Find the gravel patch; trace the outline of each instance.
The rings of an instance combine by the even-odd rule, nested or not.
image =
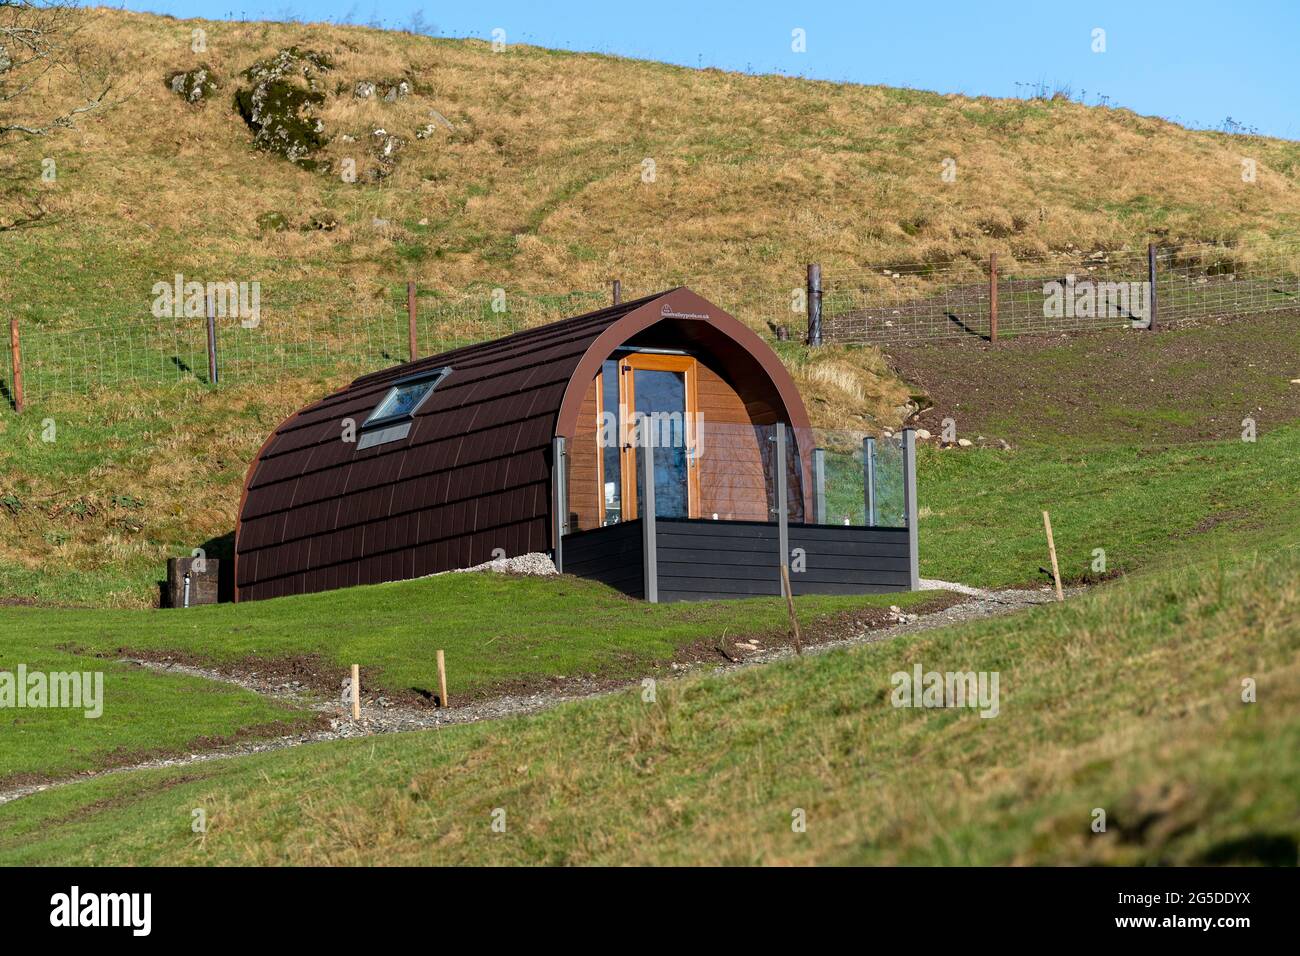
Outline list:
[[[511,574],[538,576],[556,575],[558,572],[551,558],[546,553],[527,553],[519,556],[494,560],[470,567],[435,573],[429,577],[445,574],[486,571]]]

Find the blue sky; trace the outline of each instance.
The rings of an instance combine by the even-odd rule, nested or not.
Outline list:
[[[1300,58],[1300,3],[1266,0],[1241,5],[1205,2],[1006,2],[954,3],[934,2],[742,3],[661,1],[604,2],[500,0],[424,4],[400,0],[124,0],[129,9],[217,19],[289,19],[378,24],[393,29],[413,27],[438,36],[491,38],[493,28],[504,29],[506,41],[659,60],[678,64],[996,96],[1015,96],[1038,84],[1068,88],[1091,104],[1104,95],[1108,102],[1198,127],[1220,127],[1227,117],[1265,134],[1300,139],[1300,78],[1293,64]],[[805,30],[807,52],[792,52],[792,29]],[[1105,52],[1093,52],[1093,30],[1105,30]]]

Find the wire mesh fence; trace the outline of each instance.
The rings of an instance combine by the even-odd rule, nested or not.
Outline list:
[[[1173,325],[1201,319],[1300,309],[1300,238],[1233,245],[1189,244],[1155,249],[1153,263],[1147,251],[1072,251],[1054,256],[1026,257],[996,264],[966,260],[940,265],[925,263],[828,275],[823,288],[822,334],[824,342],[845,344],[969,337],[992,338],[996,326],[998,336],[1147,326],[1154,315],[1157,325]]]
[[[21,358],[24,392],[28,401],[136,383],[159,384],[182,381],[210,382],[207,315],[213,313],[218,382],[261,382],[295,370],[361,374],[427,356],[596,310],[612,303],[612,288],[554,293],[530,293],[496,286],[449,294],[416,282],[411,303],[407,283],[388,284],[378,296],[364,296],[333,285],[323,295],[304,284],[250,284],[252,289],[201,288],[190,294],[179,276],[175,292],[160,309],[157,298],[112,303],[101,317],[89,322],[39,316],[21,321]],[[801,326],[802,317],[789,312],[790,289],[775,292],[730,278],[670,279],[622,287],[623,301],[686,284],[760,328]],[[4,395],[13,405],[14,379],[10,352],[6,349]]]
[[[1300,309],[1300,242],[1299,238],[1227,245],[1189,244],[1157,249],[1154,288],[1149,283],[1146,251],[1080,252],[999,262],[994,282],[987,263],[969,259],[825,273],[822,296],[822,341],[832,345],[993,336],[995,315],[999,336],[1145,325],[1153,314],[1159,325]],[[298,370],[358,375],[410,360],[413,351],[407,284],[387,284],[376,295],[363,295],[334,282],[325,292],[304,280],[226,294],[215,301],[235,307],[213,308],[218,380],[256,383]],[[23,320],[21,330],[23,391],[29,401],[134,383],[210,382],[206,288],[197,298],[182,296],[179,289],[169,307],[159,310],[156,299],[112,303],[92,322],[40,314]],[[599,309],[612,301],[610,287],[571,292],[537,293],[486,287],[451,294],[417,283],[414,300],[414,353],[426,356]],[[759,282],[731,273],[623,283],[623,301],[682,285],[692,288],[770,338],[803,340],[807,316],[803,276],[790,275]],[[0,397],[15,405],[14,367],[7,348]]]
[[[205,296],[195,300],[197,307],[177,309],[182,314],[153,315],[147,302],[135,312],[87,324],[27,322],[21,328],[21,365],[24,392],[29,402],[61,394],[84,394],[95,387],[111,389],[134,383],[155,384],[189,380],[211,383],[207,312],[213,312],[217,381],[260,382],[294,371],[316,370],[358,374],[405,362],[411,359],[412,325],[404,286],[395,287],[380,299],[332,307],[299,290],[260,290],[250,297],[252,310],[209,309]],[[608,303],[608,292],[529,295],[500,289],[454,295],[417,290],[413,320],[416,354],[426,356],[596,309]],[[13,394],[13,357],[9,356],[6,390]]]

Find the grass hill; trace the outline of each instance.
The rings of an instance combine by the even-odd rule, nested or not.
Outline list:
[[[119,63],[118,106],[81,122],[81,132],[18,146],[6,160],[6,179],[40,189],[58,223],[22,233],[10,290],[52,312],[146,302],[154,277],[188,269],[297,285],[324,304],[333,296],[365,297],[398,278],[417,277],[437,289],[503,286],[537,292],[599,289],[617,275],[633,290],[653,291],[672,278],[715,279],[723,289],[795,284],[805,263],[820,260],[829,270],[1000,253],[1005,261],[1067,247],[1111,248],[1155,238],[1210,240],[1300,229],[1300,143],[1186,129],[1122,109],[1087,107],[1065,100],[1006,100],[697,70],[605,56],[512,46],[496,54],[487,43],[318,24],[188,21],[102,9],[90,11],[84,39]],[[251,149],[252,135],[232,103],[249,67],[291,47],[325,53],[332,66],[319,72],[328,176]],[[218,90],[197,107],[166,87],[167,75],[207,63]],[[371,181],[382,165],[368,142],[377,127],[404,139],[390,174]],[[355,84],[406,79],[411,91],[393,103],[355,97]],[[269,230],[258,219],[277,213],[297,227],[326,212],[339,220],[337,229]],[[42,187],[38,174],[45,155],[58,160],[58,183]],[[1242,157],[1258,162],[1257,181],[1242,183]],[[341,163],[357,161],[357,182],[342,182]],[[956,182],[941,178],[945,158],[957,160]],[[206,31],[206,51],[190,50],[195,28]],[[654,183],[642,182],[646,159],[655,162]],[[68,92],[57,86],[43,92],[53,102]]]
[[[85,372],[85,383],[61,392],[35,394],[25,417],[0,412],[0,597],[147,607],[165,557],[208,544],[219,554],[233,523],[245,467],[264,437],[285,415],[361,370],[340,360],[208,387],[197,380],[136,382],[112,377],[118,364],[141,360],[130,330],[149,315],[153,284],[174,277],[261,282],[266,320],[290,343],[309,340],[331,358],[328,326],[399,306],[407,279],[419,280],[424,310],[444,296],[504,288],[523,297],[599,291],[617,275],[629,296],[685,280],[770,336],[768,321],[793,322],[788,300],[808,261],[821,261],[829,274],[893,262],[1028,257],[1066,248],[1111,248],[1159,238],[1227,241],[1295,231],[1300,223],[1300,143],[1189,130],[1121,109],[1088,107],[1063,99],[1003,100],[687,69],[600,55],[561,52],[320,24],[210,22],[97,9],[86,11],[83,40],[118,76],[111,108],[82,117],[75,132],[7,143],[0,160],[0,204],[6,211],[41,203],[48,215],[29,226],[0,232],[0,313],[19,316],[34,362],[41,348]],[[873,349],[809,349],[779,342],[820,426],[859,428],[897,425],[912,391]],[[254,68],[293,48],[313,64],[324,140],[309,169],[253,147],[254,135],[235,106]],[[216,88],[198,104],[172,90],[167,78],[203,66]],[[28,108],[70,106],[72,93],[57,76],[39,86]],[[446,336],[492,335],[492,324],[448,321],[434,330]],[[1258,162],[1256,182],[1241,182],[1242,157]],[[54,159],[58,178],[42,182],[42,160]],[[941,178],[947,157],[957,161],[956,182]],[[341,175],[348,159],[356,161],[355,183]],[[193,51],[194,30],[205,31],[205,49]]]
[[[1267,555],[1246,546],[1218,564],[1149,571],[1059,606],[719,676],[660,682],[652,702],[635,686],[615,696],[567,705],[534,717],[328,744],[187,767],[110,776],[37,794],[0,807],[0,863],[131,864],[1007,864],[1295,864],[1300,832],[1293,796],[1300,785],[1300,594],[1294,532]],[[919,666],[931,671],[998,671],[1000,702],[995,718],[968,710],[891,707],[892,674]],[[192,809],[206,810],[207,833],[190,831]],[[1092,831],[1098,807],[1106,813],[1106,832]],[[1245,679],[1255,682],[1254,702],[1242,700]],[[492,829],[503,810],[505,832]],[[792,827],[801,810],[807,829]]]

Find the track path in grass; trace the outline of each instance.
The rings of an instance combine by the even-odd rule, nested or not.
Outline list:
[[[295,734],[264,741],[243,743],[170,758],[158,758],[131,765],[89,772],[42,784],[31,784],[0,791],[0,805],[28,795],[103,776],[139,770],[178,767],[332,740],[429,729],[459,724],[496,720],[535,713],[564,703],[611,694],[633,686],[637,681],[573,678],[563,688],[519,694],[507,694],[448,709],[406,707],[379,699],[365,702],[360,721],[352,721],[348,707],[339,700],[320,700],[277,682],[180,664],[125,660],[159,672],[184,674],[237,685],[262,695],[307,705],[329,717],[330,729]],[[806,645],[803,653],[811,655],[1021,611],[1053,601],[1052,589],[988,591],[948,582],[922,580],[923,589],[956,591],[968,599],[929,614],[898,613],[893,625],[865,629],[854,636]],[[725,657],[720,649],[716,663],[674,664],[675,674],[683,675],[708,668],[714,673],[728,673],[789,658],[795,653],[788,645],[763,649],[742,643],[729,646]],[[1084,589],[1067,589],[1067,597]]]

